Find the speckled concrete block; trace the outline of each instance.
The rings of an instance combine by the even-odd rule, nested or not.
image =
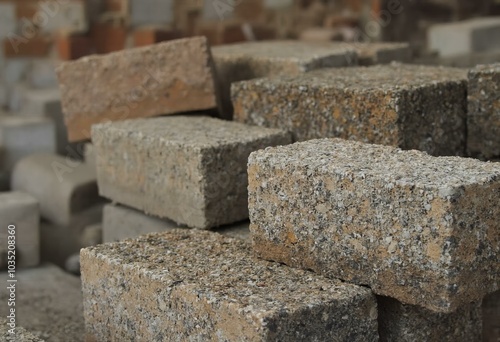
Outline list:
[[[76,61],[66,62],[58,67],[57,72],[61,90],[62,104],[70,141],[89,139],[91,125],[102,122],[137,118],[215,108],[217,104],[212,59],[206,40],[203,36],[166,42],[145,47],[127,50],[100,56],[91,56],[82,58]]]
[[[36,199],[27,194],[19,192],[4,192],[0,194],[0,240],[3,248],[8,247],[8,225],[15,225],[15,247],[16,267],[33,267],[38,265],[40,261],[40,235],[39,222],[40,218],[39,209],[39,205]],[[13,255],[9,253],[8,257]]]
[[[246,165],[249,153],[270,146],[290,143],[290,137],[288,133],[275,129],[264,129],[202,116],[172,116],[159,118],[130,120],[93,126],[92,139],[96,150],[99,191],[105,197],[152,215],[173,220],[178,223],[189,227],[206,229],[240,221],[248,218]]]
[[[18,326],[13,322],[14,330],[9,325],[11,320],[0,316],[0,340],[7,342],[45,342],[39,336],[35,335],[23,328]]]
[[[17,163],[12,175],[11,186],[13,190],[29,193],[40,202],[41,216],[56,224],[64,226],[70,225],[72,215],[84,210],[101,201],[98,195],[96,172],[93,168],[84,163],[65,158],[54,154],[33,154]]]
[[[484,342],[496,342],[500,341],[500,290],[494,293],[487,296],[483,301],[483,338]]]
[[[149,235],[119,243],[102,245],[82,250],[81,257],[82,282],[87,341],[129,340],[160,341],[164,340],[181,341],[378,341],[376,300],[369,289],[325,278],[306,271],[289,268],[281,264],[268,262],[254,258],[250,246],[243,241],[225,237],[211,232],[191,230],[177,230],[172,232]]]
[[[295,140],[302,141],[313,139],[335,137],[379,144],[396,146],[406,149],[419,149],[434,155],[461,155],[465,153],[467,98],[467,78],[466,71],[452,68],[392,64],[383,66],[330,69],[319,70],[297,76],[263,79],[240,82],[232,85],[232,97],[235,110],[235,120],[247,124],[286,129],[292,132]]]
[[[468,140],[467,144],[468,152],[471,156],[489,159],[500,158],[500,64],[495,64],[491,65],[482,65],[470,70],[469,75],[468,104]]]
[[[321,68],[332,67],[342,67],[357,64],[357,54],[355,49],[345,44],[327,45],[320,43],[293,41],[263,41],[259,42],[250,42],[213,47],[212,51],[214,58],[222,100],[222,117],[230,120],[233,116],[233,108],[231,102],[231,83],[256,78],[284,75],[296,75]]]
[[[450,312],[465,304],[482,299],[487,294],[500,288],[500,233],[499,218],[500,164],[456,157],[433,157],[418,151],[404,151],[390,146],[372,145],[338,139],[323,139],[275,148],[271,148],[251,154],[249,161],[249,204],[252,236],[255,249],[261,257],[297,267],[314,270],[327,276],[369,286],[377,294],[394,298],[406,304],[418,305],[439,312]]]
[[[455,342],[459,341],[468,342],[482,342],[482,315],[480,302],[472,303],[460,308],[452,313],[437,313],[412,305],[405,305],[392,298],[384,297],[378,297],[379,327],[380,341],[387,342],[413,342],[417,341],[434,342]]]

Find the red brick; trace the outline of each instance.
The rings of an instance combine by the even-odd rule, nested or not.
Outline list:
[[[136,47],[151,45],[157,43],[176,39],[181,38],[181,34],[178,30],[172,29],[150,28],[144,28],[142,29],[138,29],[133,33],[134,45]]]
[[[127,36],[127,30],[124,24],[120,22],[100,22],[92,25],[91,30],[91,37],[95,46],[97,53],[102,54],[123,50],[125,47]]]
[[[94,51],[94,47],[91,40],[89,36],[74,34],[59,34],[57,38],[56,42],[59,59],[64,60],[74,60],[93,53]]]
[[[45,57],[49,54],[51,49],[53,45],[53,39],[49,37],[45,36],[36,36],[30,39],[26,39],[19,36],[19,40],[13,39],[12,37],[4,39],[3,44],[3,50],[5,58],[32,57]]]

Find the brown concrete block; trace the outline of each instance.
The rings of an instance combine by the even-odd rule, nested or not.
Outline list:
[[[211,55],[205,38],[196,37],[157,44],[102,56],[94,56],[83,58],[77,61],[63,63],[57,70],[61,91],[63,107],[70,141],[89,139],[91,125],[102,122],[160,115],[215,108],[217,103]]]
[[[235,82],[257,78],[285,75],[297,75],[317,69],[328,67],[341,67],[355,64],[357,60],[356,52],[351,48],[345,45],[332,46],[321,43],[290,41],[262,41],[213,47],[212,51],[214,58],[222,100],[222,119],[233,119],[233,107],[231,103],[231,84]]]
[[[206,229],[240,221],[248,218],[247,195],[247,158],[251,152],[270,146],[291,143],[288,133],[274,129],[264,129],[202,116],[171,116],[158,118],[130,120],[92,126],[92,139],[96,152],[99,190],[102,195],[114,201],[162,218],[167,218],[189,227]]]
[[[295,76],[286,76],[240,82],[232,85],[232,97],[236,121],[254,125],[285,129],[291,131],[295,141],[335,137],[378,144],[397,146],[406,149],[418,149],[433,155],[464,155],[466,139],[467,83],[466,72],[462,69],[395,64],[385,66],[345,68],[315,71]]]
[[[387,342],[391,341],[412,342],[416,341],[437,342],[473,341],[482,342],[482,320],[481,305],[477,302],[470,304],[464,306],[451,313],[436,313],[417,306],[403,304],[394,299],[386,297],[378,297],[379,327],[380,341]]]
[[[372,145],[338,139],[322,139],[281,147],[271,148],[251,154],[249,161],[249,208],[254,249],[263,258],[318,272],[327,276],[369,286],[377,294],[394,298],[406,304],[416,305],[438,312],[449,313],[469,303],[481,300],[487,294],[498,290],[500,272],[500,240],[498,194],[500,190],[500,164],[455,157],[433,157],[418,151],[404,151],[390,146]]]
[[[70,225],[72,216],[77,213],[86,209],[101,201],[98,195],[96,176],[95,170],[86,164],[53,154],[33,154],[17,163],[14,169],[11,182],[12,190],[22,191],[30,194],[40,202],[40,209],[42,217],[64,227]]]
[[[500,158],[500,64],[478,66],[469,72],[468,105],[468,139],[467,146],[469,155],[486,159],[491,159]]]
[[[154,234],[114,244],[102,245],[82,250],[81,257],[82,283],[87,341],[125,340],[132,339],[151,341],[159,340],[240,341],[378,341],[376,300],[368,289],[324,278],[309,272],[293,269],[277,263],[272,263],[254,258],[250,246],[242,241],[207,232],[192,230],[176,230],[168,233]]]
[[[39,226],[40,214],[38,201],[33,197],[27,194],[20,192],[0,192],[0,223],[2,227],[0,234],[0,240],[2,244],[2,249],[7,248],[7,267],[11,270],[22,268],[39,266],[40,260],[40,230]],[[15,257],[15,263],[12,258]]]

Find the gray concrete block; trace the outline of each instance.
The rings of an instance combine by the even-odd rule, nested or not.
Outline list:
[[[8,35],[12,33],[16,33],[17,25],[16,11],[16,7],[15,3],[11,2],[2,2],[0,5],[0,39],[3,43],[3,41]]]
[[[95,150],[92,143],[85,143],[84,148],[84,161],[91,167],[95,169],[96,169],[96,158]]]
[[[438,312],[450,313],[466,304],[479,300],[500,288],[500,240],[498,194],[500,190],[500,163],[483,163],[474,159],[454,157],[433,157],[418,151],[405,151],[388,146],[372,145],[337,139],[322,139],[259,151],[249,156],[249,206],[253,244],[258,255],[264,258],[315,271],[328,276],[359,284],[368,285],[377,294],[394,298],[406,304],[416,305]]]
[[[468,135],[467,148],[470,156],[488,159],[500,158],[500,64],[492,64],[478,66],[469,71],[468,102]]]
[[[96,150],[98,182],[100,194],[114,201],[162,218],[167,218],[189,227],[207,229],[240,221],[248,218],[247,197],[247,178],[246,167],[248,155],[253,151],[270,146],[290,143],[289,133],[275,129],[265,129],[207,117],[190,115],[131,120],[92,126],[92,140]]]
[[[27,80],[31,87],[38,89],[43,88],[50,88],[57,87],[58,83],[56,73],[55,74],[56,63],[53,59],[40,59],[38,60],[33,60],[30,65],[27,75]]]
[[[53,263],[64,269],[66,260],[74,254],[78,254],[81,248],[89,247],[86,243],[84,235],[87,227],[100,223],[103,217],[103,210],[104,204],[98,204],[73,215],[72,216],[68,225],[60,225],[45,221],[41,222],[41,255],[42,261]]]
[[[7,342],[45,342],[40,337],[36,335],[19,326],[16,326],[15,321],[11,322],[9,318],[0,317],[0,340]],[[9,324],[13,324],[14,329],[10,328]]]
[[[23,327],[35,335],[48,342],[83,341],[84,329],[81,287],[80,279],[64,272],[57,267],[50,265],[44,265],[38,268],[22,270],[16,274],[18,280],[16,292],[16,315],[17,324]],[[0,305],[0,317],[7,317],[8,305]],[[7,303],[7,294],[3,287],[0,291],[0,302]],[[7,273],[0,273],[0,283],[7,284]]]
[[[4,166],[7,171],[11,171],[16,163],[20,160],[32,154],[45,152],[50,153],[56,152],[56,138],[55,125],[52,120],[45,118],[26,116],[27,117],[11,116],[0,116],[0,144],[4,149]]]
[[[299,141],[323,138],[340,138],[378,144],[397,146],[406,149],[418,149],[434,155],[464,155],[466,142],[467,80],[466,71],[452,68],[392,64],[380,66],[325,69],[311,72],[297,76],[286,76],[240,82],[232,84],[232,95],[236,121],[259,126],[285,129],[292,132],[294,140]]]
[[[378,341],[376,300],[369,289],[324,278],[315,274],[254,258],[251,247],[243,241],[225,237],[211,232],[191,230],[176,230],[171,232],[153,234],[114,244],[106,244],[82,250],[81,255],[82,287],[84,299],[84,313],[86,325],[86,338],[91,341],[124,340],[132,339],[149,341],[172,340],[215,341]]]
[[[231,102],[231,83],[258,78],[289,75],[296,75],[321,68],[332,67],[342,67],[357,64],[357,54],[356,49],[346,44],[330,44],[295,41],[263,41],[261,42],[250,42],[212,47],[212,52],[218,78],[218,85],[221,95],[222,108],[220,117],[231,120],[233,116],[233,108]]]
[[[27,194],[19,192],[2,192],[0,195],[0,222],[1,228],[0,235],[3,247],[7,247],[9,252],[8,257],[15,256],[15,268],[29,267],[33,267],[38,265],[40,261],[40,235],[39,222],[40,218],[39,205],[36,199]],[[10,246],[7,241],[11,241],[9,231],[15,232],[15,253],[11,253],[12,249],[8,247]],[[12,225],[16,226],[14,229],[8,228]]]
[[[58,1],[56,2],[42,2],[38,3],[38,15],[40,24],[38,25],[43,32],[53,33],[55,31],[78,32],[82,33],[88,30],[89,26],[86,14],[86,1]],[[38,23],[35,16],[32,20],[34,24]]]
[[[29,193],[39,201],[42,217],[58,225],[67,226],[71,224],[71,220],[74,215],[102,201],[98,194],[95,170],[83,163],[58,156],[54,154],[35,154],[21,160],[14,169],[11,183],[12,189]]]
[[[437,342],[475,341],[482,342],[482,315],[480,302],[468,304],[451,313],[436,313],[414,305],[405,305],[392,298],[384,297],[378,297],[378,310],[379,314],[378,319],[379,325],[380,341],[385,342],[412,342],[416,341]]]
[[[500,48],[500,42],[497,38],[500,34],[500,17],[486,17],[482,18],[475,18],[458,22],[446,23],[433,25],[428,31],[429,50],[436,51],[443,57],[450,57],[462,55],[469,53],[490,51]]]
[[[172,24],[174,19],[173,10],[173,0],[131,0],[130,5],[130,20],[132,26],[157,25],[161,25]]]

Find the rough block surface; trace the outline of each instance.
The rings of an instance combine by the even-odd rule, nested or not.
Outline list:
[[[433,157],[418,151],[404,151],[396,148],[337,139],[322,139],[276,148],[271,148],[251,154],[249,161],[249,208],[254,248],[261,257],[294,266],[314,270],[327,276],[369,286],[377,294],[395,298],[406,304],[418,305],[439,312],[450,312],[465,304],[479,300],[500,287],[500,233],[499,218],[500,164],[455,157]]]
[[[321,68],[334,67],[341,67],[355,65],[357,61],[357,54],[354,48],[342,44],[334,45],[326,45],[322,43],[317,43],[293,41],[264,41],[260,42],[250,42],[219,46],[212,48],[222,100],[222,118],[231,119],[233,110],[231,103],[231,84],[234,82],[258,78],[285,75],[295,75]]]
[[[102,56],[90,56],[74,61],[62,63],[57,70],[61,90],[62,102],[70,141],[89,139],[91,125],[102,122],[136,118],[215,108],[217,104],[212,59],[205,37],[193,37],[113,53]]]
[[[455,342],[457,341],[482,342],[482,315],[480,302],[478,302],[466,305],[451,313],[436,313],[414,305],[405,305],[392,298],[384,297],[378,297],[379,327],[380,341],[385,342],[413,342],[417,341],[436,342]]]
[[[494,292],[496,293],[491,294],[484,298],[483,303],[483,336],[484,342],[498,342],[500,339],[500,291]]]
[[[21,160],[14,169],[11,181],[12,190],[27,192],[40,202],[41,216],[58,225],[68,226],[71,222],[72,215],[84,210],[101,201],[98,195],[97,180],[95,169],[84,163],[66,158],[53,154],[34,154]]]
[[[468,152],[471,156],[489,159],[500,158],[500,63],[491,65],[482,65],[470,70],[469,75],[468,102],[468,140],[467,144]]]
[[[96,152],[99,190],[102,195],[117,202],[162,218],[168,218],[178,223],[194,228],[211,228],[240,221],[248,218],[246,165],[249,153],[270,146],[290,143],[290,137],[288,133],[275,129],[264,129],[202,116],[172,116],[159,118],[130,120],[93,126],[92,139]]]
[[[0,238],[3,250],[8,247],[8,229],[9,225],[15,225],[15,255],[16,267],[33,267],[38,265],[40,261],[40,231],[39,222],[40,218],[39,205],[36,199],[27,194],[19,192],[2,192],[0,195],[0,226],[1,224]],[[8,257],[13,256],[9,252]]]
[[[148,235],[119,243],[102,245],[82,250],[81,255],[82,279],[87,340],[94,341],[120,340],[133,338],[138,340],[157,341],[166,340],[229,341],[378,341],[376,300],[368,289],[324,278],[309,272],[293,269],[277,263],[272,263],[253,258],[250,246],[242,241],[206,231],[186,230],[177,230],[172,232]]]
[[[232,85],[232,92],[235,120],[252,125],[285,129],[291,131],[295,140],[300,141],[323,138],[339,138],[357,140],[369,143],[398,146],[404,149],[419,149],[434,155],[461,155],[465,154],[467,98],[467,78],[466,71],[452,68],[392,64],[383,66],[330,69],[319,70],[297,76],[278,77],[271,79],[262,79],[240,82]]]

